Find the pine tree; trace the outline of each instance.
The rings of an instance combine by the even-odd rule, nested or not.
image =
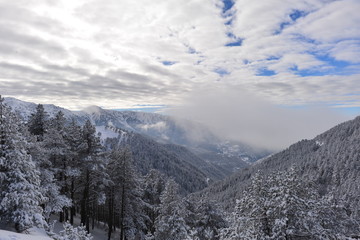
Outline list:
[[[244,239],[265,239],[269,238],[271,234],[270,217],[268,214],[269,208],[270,208],[268,199],[267,187],[266,182],[262,174],[259,172],[253,176],[251,185],[244,193],[242,199],[237,200],[235,210],[232,215],[230,221],[231,224],[228,229],[223,229],[222,234],[222,239],[226,240],[231,239],[237,240]]]
[[[155,231],[155,222],[160,212],[160,197],[165,187],[165,180],[163,175],[158,171],[152,168],[149,173],[144,177],[143,195],[142,199],[144,200],[145,204],[145,213],[147,217],[146,225],[148,230],[151,235],[153,235]]]
[[[42,141],[44,133],[47,131],[47,123],[48,115],[44,109],[44,107],[42,104],[38,104],[35,113],[31,115],[28,124],[29,132],[33,135],[37,136],[38,141]]]
[[[284,172],[276,172],[264,178],[259,172],[253,177],[252,184],[244,193],[242,199],[238,200],[231,222],[231,226],[222,231],[222,239],[293,239],[345,239],[346,234],[345,225],[352,226],[354,228],[359,225],[354,221],[350,221],[342,207],[336,207],[320,197],[314,187],[314,183],[301,181],[298,176],[294,168]]]
[[[176,182],[171,178],[166,184],[165,189],[160,198],[161,203],[160,208],[160,214],[156,221],[156,230],[154,235],[156,240],[174,240],[181,239],[185,240],[187,239],[191,239],[190,234],[190,228],[186,223],[181,213],[182,207],[178,193],[179,188]]]
[[[289,171],[276,173],[271,179],[270,187],[268,190],[269,194],[268,198],[272,203],[270,213],[275,220],[272,223],[272,238],[276,238],[281,239],[281,238],[288,239],[297,236],[301,236],[305,237],[311,235],[310,227],[312,224],[313,219],[308,217],[314,215],[313,211],[315,204],[319,198],[317,193],[314,188],[310,185],[300,181],[294,168],[290,168]]]
[[[209,201],[209,198],[207,194],[200,196],[189,196],[185,202],[185,207],[183,213],[185,220],[187,224],[191,229],[192,237],[201,240],[218,240],[220,237],[220,233],[221,229],[226,227],[227,225],[222,213],[217,207],[217,203]]]
[[[350,214],[352,209],[347,206],[346,196],[336,197],[332,190],[330,192],[321,198],[315,206],[316,207],[315,212],[316,221],[311,230],[313,235],[321,236],[325,239],[329,239],[337,237],[339,239],[345,239],[345,236],[360,236],[360,222]]]
[[[82,194],[80,202],[81,204],[80,215],[81,213],[81,223],[85,226],[87,231],[90,232],[90,220],[91,216],[94,219],[92,215],[94,212],[93,206],[97,201],[98,196],[102,186],[98,184],[101,180],[98,176],[98,174],[104,172],[104,165],[101,160],[100,155],[102,148],[99,137],[96,136],[96,129],[88,119],[82,129],[82,144],[79,148],[79,152],[81,157],[81,165],[80,169],[82,170],[81,182],[82,188]]]
[[[27,145],[26,138],[21,134],[22,130],[22,125],[15,115],[11,113],[10,109],[3,105],[3,100],[0,96],[0,186],[0,221],[3,221],[15,224],[15,229],[20,232],[25,230],[35,225],[40,226],[46,225],[42,213],[42,209],[40,206],[45,200],[40,190],[40,174],[36,168],[35,164],[27,151]]]
[[[146,216],[143,211],[144,207],[144,203],[141,197],[140,183],[133,165],[133,161],[131,153],[127,147],[123,149],[116,149],[112,151],[108,168],[110,171],[109,175],[113,183],[111,190],[113,201],[115,202],[113,207],[119,212],[119,221],[120,239],[133,239],[137,233],[144,237],[146,228],[145,221]],[[109,224],[109,231],[111,226]]]
[[[45,156],[46,160],[43,160],[40,165],[41,169],[43,190],[49,200],[45,205],[46,215],[49,216],[52,212],[60,213],[60,222],[69,220],[68,213],[68,209],[71,205],[71,201],[67,197],[69,189],[66,172],[68,164],[69,147],[66,141],[66,135],[65,126],[66,120],[63,113],[59,111],[54,118],[49,121],[48,130],[43,135],[43,141],[41,144],[45,151]]]
[[[82,143],[83,140],[82,135],[82,130],[80,126],[76,122],[73,118],[70,123],[66,128],[65,140],[68,147],[67,161],[67,167],[65,173],[68,180],[69,189],[68,193],[68,197],[72,200],[72,205],[70,208],[70,224],[74,224],[74,217],[76,213],[76,205],[78,205],[76,197],[76,186],[80,182],[82,161],[81,162],[81,157],[84,145]]]

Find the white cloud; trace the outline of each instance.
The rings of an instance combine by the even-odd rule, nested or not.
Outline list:
[[[334,57],[335,59],[345,61],[352,63],[360,63],[360,40],[344,40],[334,45],[332,49],[330,49],[330,55]]]
[[[334,42],[349,39],[360,38],[360,30],[358,26],[360,22],[360,17],[359,12],[360,6],[360,2],[356,0],[341,0],[337,1],[331,1],[323,7],[316,11],[311,13],[305,18],[299,21],[299,23],[295,26],[293,30],[306,36],[317,41],[324,42]]]
[[[270,0],[264,1],[236,0],[228,18],[223,17],[220,0],[194,0],[190,1],[168,0],[153,1],[149,0],[128,1],[124,0],[58,1],[41,0],[33,1],[0,1],[0,87],[2,94],[37,102],[60,104],[65,107],[76,108],[94,104],[109,108],[125,108],[140,104],[176,105],[182,103],[184,96],[195,89],[214,88],[221,86],[238,89],[243,88],[264,96],[276,104],[296,105],[318,103],[356,105],[360,103],[358,96],[360,37],[358,8],[360,3],[356,0],[341,0],[337,1],[323,0]],[[228,47],[224,45],[241,38],[242,46]],[[263,69],[275,71],[274,76],[258,76]],[[300,76],[299,71],[314,71],[314,76]],[[336,66],[334,60],[347,61],[346,67]],[[164,61],[175,62],[170,66],[163,65]],[[215,70],[221,70],[228,73],[221,76]],[[232,17],[232,24],[224,25]]]

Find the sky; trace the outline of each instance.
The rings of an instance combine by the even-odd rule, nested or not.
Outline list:
[[[311,116],[312,122],[323,116],[331,118],[328,123],[318,123],[327,126],[360,114],[360,0],[269,0],[264,1],[246,0],[136,0],[22,0],[10,1],[0,0],[0,94],[38,103],[51,103],[74,110],[82,109],[92,104],[109,109],[144,109],[149,111],[165,109],[169,113],[186,116],[201,121],[203,117],[194,118],[192,113],[185,110],[190,108],[201,116],[207,116],[209,107],[214,115],[226,114],[225,119],[237,119],[237,114],[248,109],[243,115],[274,109],[281,111],[282,120],[296,115]],[[227,113],[216,107],[227,108]],[[317,115],[325,111],[330,115]]]

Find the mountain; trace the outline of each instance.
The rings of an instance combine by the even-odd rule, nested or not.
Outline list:
[[[187,148],[201,158],[212,164],[218,165],[224,170],[224,174],[227,175],[269,154],[269,152],[261,149],[254,148],[242,143],[226,141],[217,136],[201,124],[182,119],[172,118],[174,117],[154,113],[150,113],[129,111],[119,111],[107,110],[94,106],[84,110],[96,126],[108,126],[108,125],[127,130],[151,137],[160,143],[165,143],[181,145]]]
[[[224,170],[224,174],[227,175],[234,172],[238,169],[248,165],[269,154],[270,152],[265,150],[252,147],[243,143],[226,141],[212,133],[209,129],[198,123],[182,119],[172,118],[174,117],[154,113],[106,110],[96,106],[89,107],[82,111],[72,111],[49,104],[44,104],[45,111],[52,117],[61,110],[68,119],[73,118],[82,123],[89,119],[97,126],[101,129],[109,125],[148,136],[156,140],[157,142],[175,144],[184,146],[201,158],[212,164],[218,165]],[[26,102],[13,98],[5,98],[5,103],[10,106],[24,118],[26,119],[36,110],[36,104]]]
[[[268,152],[257,151],[250,147],[240,143],[232,143],[224,141],[215,135],[208,129],[197,123],[173,118],[169,116],[152,113],[106,110],[96,106],[89,107],[82,111],[72,111],[49,104],[44,104],[44,109],[52,118],[58,111],[62,111],[67,119],[74,119],[82,125],[88,119],[94,124],[104,144],[117,144],[130,146],[134,157],[136,166],[141,173],[145,174],[152,168],[158,169],[166,175],[174,178],[181,185],[183,192],[193,192],[204,188],[210,183],[224,178],[238,169],[248,166],[252,162],[263,156]],[[37,104],[25,102],[12,98],[5,98],[5,103],[26,120],[36,111]]]
[[[113,127],[106,127],[106,130],[112,129],[119,134],[118,136],[109,138],[103,139],[103,145],[110,149],[114,148],[114,146],[121,146],[130,148],[135,161],[133,161],[138,171],[144,175],[148,173],[152,169],[156,169],[158,170],[167,176],[173,178],[180,186],[183,193],[196,192],[206,187],[211,182],[219,176],[224,177],[221,171],[194,155],[184,147],[173,144],[166,144],[160,143],[149,137],[133,132],[126,130]]]
[[[260,160],[253,165],[241,170],[224,180],[216,183],[205,190],[216,201],[222,203],[225,208],[232,209],[236,199],[240,199],[244,190],[250,183],[250,179],[256,172],[260,171],[265,175],[280,171],[286,171],[293,166],[298,169],[298,173],[302,179],[313,181],[322,195],[331,191],[336,196],[348,200],[353,205],[351,209],[357,209],[357,216],[360,216],[360,179],[360,116],[353,120],[342,123],[310,140],[302,140],[292,145],[288,148],[278,153]]]

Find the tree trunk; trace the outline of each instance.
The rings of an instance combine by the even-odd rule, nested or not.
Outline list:
[[[110,240],[112,232],[113,224],[113,200],[114,202],[113,195],[113,188],[111,187],[109,195],[108,208],[109,213],[108,218],[108,240]]]
[[[120,221],[120,240],[124,240],[125,239],[124,236],[124,226],[123,222],[124,218],[125,202],[125,184],[123,184],[122,189],[122,199],[121,204]]]
[[[89,172],[87,169],[86,174],[86,179],[83,194],[81,202],[81,223],[86,227],[86,231],[89,232],[90,232],[89,223],[89,201]]]
[[[66,174],[64,174],[63,179],[64,177],[64,185],[63,194],[66,196],[68,196],[69,186],[68,188],[67,178]],[[64,216],[64,220],[67,221],[69,220],[69,215],[68,208],[67,206],[63,208]],[[66,162],[64,157],[63,162],[64,162],[63,165],[63,169],[65,173],[66,168]]]
[[[71,195],[72,205],[70,209],[70,224],[73,225],[74,223],[74,217],[76,212],[75,205],[74,188],[74,179],[72,179],[71,184]]]

